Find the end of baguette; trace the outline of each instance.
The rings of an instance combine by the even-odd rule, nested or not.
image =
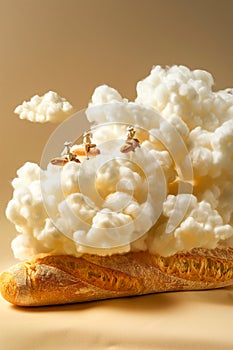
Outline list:
[[[7,271],[2,272],[0,276],[0,293],[4,299],[12,304],[22,306],[31,305],[32,297],[30,291],[30,287],[31,283],[29,279],[27,274],[27,270],[24,264],[18,264],[13,266]]]
[[[8,272],[3,272],[0,276],[0,291],[3,298],[9,302],[13,304],[15,304],[15,302],[17,298],[18,290],[18,286],[12,273]]]

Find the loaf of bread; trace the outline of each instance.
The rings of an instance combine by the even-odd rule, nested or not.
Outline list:
[[[218,248],[211,250],[198,248],[186,253],[178,253],[169,257],[164,257],[157,255],[153,255],[148,252],[131,252],[123,255],[118,254],[104,257],[86,254],[79,258],[68,255],[46,255],[38,257],[34,260],[17,264],[1,274],[0,281],[0,288],[2,296],[11,303],[21,306],[36,306],[82,302],[87,301],[138,295],[160,292],[190,290],[197,290],[218,288],[233,284],[233,248]]]

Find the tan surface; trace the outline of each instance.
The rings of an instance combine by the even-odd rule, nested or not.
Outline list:
[[[10,247],[10,241],[15,233],[13,226],[4,219],[5,206],[11,195],[10,181],[15,175],[16,169],[27,160],[39,162],[44,145],[55,125],[34,125],[26,121],[20,121],[13,113],[14,107],[36,93],[42,94],[51,89],[67,97],[78,110],[86,106],[93,90],[97,85],[106,83],[118,89],[126,98],[135,98],[135,83],[147,75],[154,64],[168,65],[175,64],[185,64],[192,68],[205,68],[214,74],[217,89],[233,86],[233,0],[144,0],[0,0],[0,78],[1,112],[0,144],[2,165],[0,175],[1,192],[0,233],[0,269],[2,270],[14,262]],[[20,349],[109,349],[233,349],[233,338],[231,328],[233,316],[233,290],[224,290],[196,293],[172,293],[136,298],[62,307],[28,310],[18,310],[1,300],[0,305],[1,315],[0,340],[1,347],[5,350]]]
[[[193,292],[152,295],[148,296],[79,304],[68,306],[52,307],[33,309],[17,309],[0,301],[1,317],[2,322],[1,329],[1,347],[4,343],[3,349],[12,349],[23,350],[27,349],[72,350],[80,349],[111,350],[127,349],[134,350],[149,350],[153,349],[180,350],[200,349],[207,350],[232,350],[232,313],[233,291],[226,290],[218,291]]]

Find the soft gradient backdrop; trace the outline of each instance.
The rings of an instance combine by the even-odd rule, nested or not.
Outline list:
[[[41,125],[19,120],[13,111],[18,104],[36,94],[43,94],[49,90],[54,90],[69,100],[78,110],[86,106],[95,87],[104,83],[114,87],[124,96],[134,100],[136,82],[147,75],[155,64],[167,65],[183,64],[193,68],[203,68],[210,71],[214,76],[216,81],[215,89],[233,86],[233,0],[96,0],[0,0],[0,76],[1,126],[0,130],[1,168],[0,176],[1,192],[1,201],[0,266],[7,265],[13,258],[10,247],[10,241],[15,234],[14,227],[3,218],[7,201],[11,198],[12,191],[10,183],[19,167],[27,160],[39,162],[43,148],[49,136],[56,126],[47,124]]]

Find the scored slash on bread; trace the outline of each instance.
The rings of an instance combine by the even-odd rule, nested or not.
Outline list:
[[[106,257],[85,254],[81,258],[68,255],[46,255],[42,257],[38,257],[34,260],[17,264],[1,274],[0,279],[0,290],[3,297],[12,304],[23,306],[39,306],[72,303],[104,299],[147,294],[159,292],[208,289],[224,287],[233,284],[233,248],[222,248],[210,249],[197,248],[185,253],[181,252],[169,257],[164,257],[146,252],[131,252],[123,255],[118,254]]]

